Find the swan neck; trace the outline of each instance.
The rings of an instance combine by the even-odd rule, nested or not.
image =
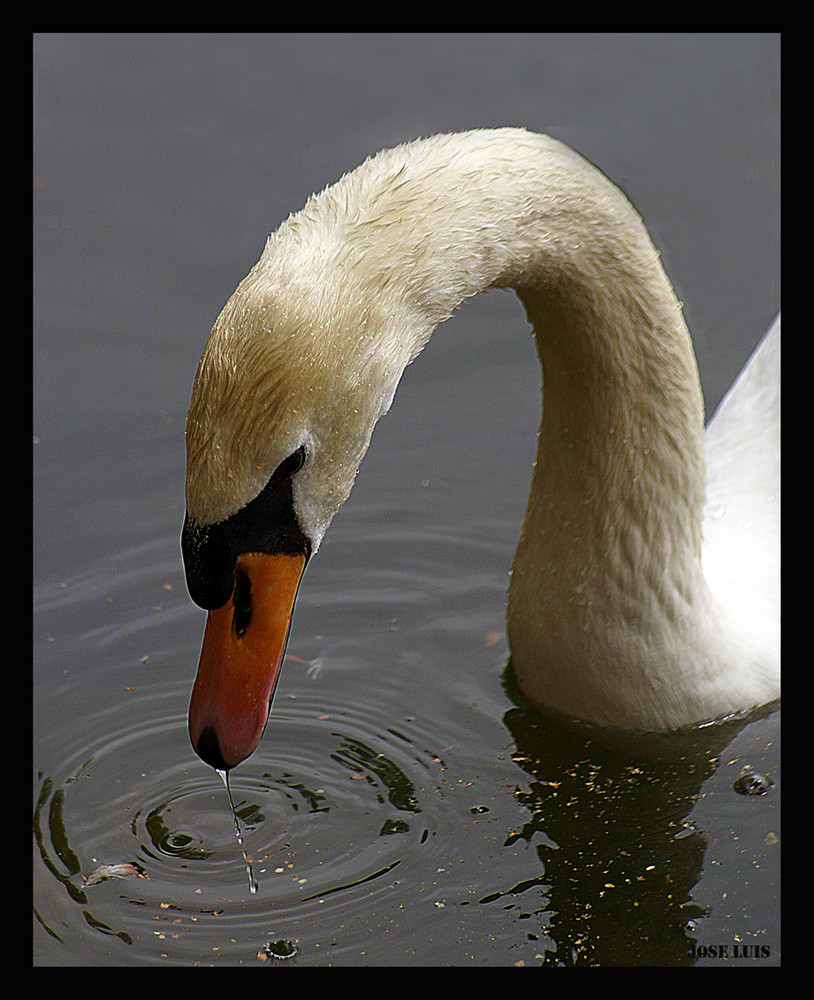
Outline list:
[[[551,535],[542,522],[575,524],[585,552],[572,551],[568,566],[605,558],[607,545],[625,549],[618,533],[637,538],[667,570],[670,585],[689,590],[698,585],[705,480],[703,403],[693,348],[679,304],[643,222],[625,196],[597,170],[568,148],[550,139],[521,135],[515,141],[531,145],[506,159],[479,160],[476,151],[442,164],[430,177],[417,178],[422,190],[444,187],[436,199],[424,199],[421,213],[399,213],[410,222],[401,227],[387,213],[386,241],[383,289],[400,288],[403,337],[412,361],[434,328],[466,297],[491,288],[513,288],[519,296],[533,328],[543,375],[543,404],[538,451],[525,534]],[[412,178],[405,172],[401,180],[409,195]],[[637,546],[627,544],[631,561],[638,558]],[[417,159],[427,171],[433,157]],[[376,237],[368,234],[367,248],[376,247]]]
[[[567,593],[574,586],[592,597],[597,611],[623,613],[623,608],[653,608],[655,616],[672,614],[673,602],[691,603],[702,596],[701,528],[705,495],[703,403],[690,341],[678,309],[643,314],[606,305],[604,311],[573,292],[570,298],[526,288],[519,292],[535,331],[543,375],[543,404],[532,486],[516,560],[536,575],[535,585]]]

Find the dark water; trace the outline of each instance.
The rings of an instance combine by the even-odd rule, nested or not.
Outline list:
[[[507,574],[526,497],[539,405],[539,371],[521,307],[508,292],[479,297],[442,328],[403,380],[391,413],[379,426],[352,496],[308,569],[271,720],[258,752],[231,775],[232,794],[259,890],[251,894],[223,783],[190,750],[184,722],[204,625],[186,594],[177,539],[183,517],[183,423],[195,367],[213,319],[281,219],[372,151],[416,135],[480,125],[525,124],[571,142],[621,184],[645,216],[685,306],[696,344],[707,404],[714,407],[778,309],[778,41],[773,36],[401,36],[36,36],[35,40],[34,611],[33,886],[36,965],[693,964],[779,964],[779,713],[724,730],[703,730],[689,747],[609,747],[525,711],[506,682],[503,619]],[[84,884],[98,865],[135,862],[144,875]],[[732,786],[745,767],[774,781],[764,795],[739,795]]]

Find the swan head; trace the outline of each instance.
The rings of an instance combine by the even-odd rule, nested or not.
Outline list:
[[[250,755],[262,735],[283,658],[295,598],[303,569],[350,490],[378,416],[387,409],[403,366],[381,350],[382,335],[369,336],[381,321],[364,298],[349,293],[349,284],[328,280],[329,267],[315,277],[313,253],[306,281],[290,244],[283,255],[273,237],[260,261],[230,299],[213,328],[196,375],[187,421],[186,517],[181,541],[190,597],[209,612],[189,718],[191,740],[198,755],[217,768],[230,769]]]
[[[557,141],[510,128],[433,137],[378,154],[313,198],[270,237],[265,250],[217,319],[196,374],[187,423],[186,518],[181,542],[190,595],[209,612],[189,718],[191,740],[199,757],[223,770],[247,758],[260,740],[279,673],[301,574],[351,487],[378,417],[388,409],[401,374],[439,324],[467,297],[490,288],[513,287],[524,303],[545,369],[545,422],[508,600],[514,670],[531,699],[596,722],[645,727],[690,723],[734,707],[727,684],[743,657],[724,648],[700,561],[701,519],[705,476],[702,402],[691,342],[675,296],[641,220],[627,201],[600,173]]]

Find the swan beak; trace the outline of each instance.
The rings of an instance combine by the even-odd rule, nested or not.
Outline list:
[[[271,554],[243,554],[236,561],[234,587],[231,597],[221,608],[209,610],[198,671],[192,693],[189,714],[189,731],[193,749],[205,762],[220,770],[228,770],[246,759],[258,745],[267,721],[271,702],[283,661],[297,591],[306,561],[305,555]]]

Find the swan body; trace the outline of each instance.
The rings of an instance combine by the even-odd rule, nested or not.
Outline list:
[[[779,695],[779,320],[719,410],[705,438],[703,404],[692,345],[678,302],[640,217],[619,190],[575,152],[553,139],[516,128],[435,136],[380,153],[315,197],[279,227],[216,321],[196,374],[187,423],[187,513],[182,540],[190,593],[210,614],[190,712],[192,744],[214,766],[232,767],[254,750],[267,718],[301,572],[351,488],[377,419],[389,408],[400,377],[434,330],[467,297],[491,288],[514,288],[534,330],[543,376],[543,411],[531,488],[509,585],[507,623],[513,668],[521,688],[537,704],[596,724],[637,729],[663,729],[693,724],[775,700]]]

